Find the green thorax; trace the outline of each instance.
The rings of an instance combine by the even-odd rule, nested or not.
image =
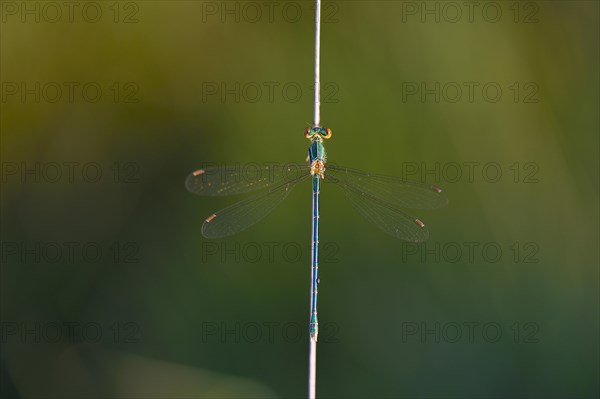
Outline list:
[[[308,155],[309,165],[312,165],[314,161],[319,160],[325,163],[326,159],[326,153],[325,148],[321,140],[314,140],[311,144],[308,150]]]

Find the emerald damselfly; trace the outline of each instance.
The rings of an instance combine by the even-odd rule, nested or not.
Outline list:
[[[260,221],[279,205],[297,184],[310,178],[312,182],[313,205],[312,210],[312,243],[311,248],[312,268],[310,334],[316,340],[318,333],[317,311],[319,232],[319,199],[321,182],[334,184],[342,189],[346,198],[361,215],[385,232],[404,241],[415,242],[426,241],[429,235],[428,230],[422,221],[405,213],[404,209],[430,210],[446,206],[448,199],[442,189],[435,185],[400,178],[369,173],[355,169],[328,164],[323,140],[332,136],[331,129],[316,126],[305,130],[305,135],[311,142],[308,152],[307,164],[266,164],[252,167],[250,171],[234,166],[212,166],[196,170],[187,177],[186,186],[189,191],[202,196],[227,196],[259,191],[259,193],[215,213],[206,218],[202,227],[202,234],[207,238],[223,238],[240,232]]]

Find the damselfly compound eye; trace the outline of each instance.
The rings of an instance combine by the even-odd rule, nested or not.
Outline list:
[[[306,128],[304,132],[305,137],[308,138],[312,137],[312,129],[310,128]]]
[[[326,128],[324,131],[325,133],[323,135],[324,138],[327,139],[331,138],[332,134],[332,130],[330,128]]]

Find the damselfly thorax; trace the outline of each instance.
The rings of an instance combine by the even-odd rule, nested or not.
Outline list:
[[[313,176],[318,175],[322,180],[324,177],[326,158],[326,153],[323,140],[331,138],[332,134],[332,130],[328,128],[316,127],[305,129],[305,137],[311,140],[311,144],[308,150],[307,162],[310,167],[310,174]]]

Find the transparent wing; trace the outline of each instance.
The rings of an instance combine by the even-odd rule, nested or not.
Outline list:
[[[378,198],[358,189],[351,185],[332,177],[329,178],[343,189],[346,197],[356,210],[364,217],[385,232],[397,238],[411,242],[419,242],[426,241],[429,236],[428,229],[420,220],[408,215],[393,205],[382,201]]]
[[[328,175],[335,178],[333,181],[343,183],[359,191],[368,193],[369,195],[393,206],[398,206],[403,208],[429,210],[427,209],[436,209],[447,205],[448,199],[445,193],[440,188],[435,185],[411,181],[395,177],[373,174],[354,169],[327,164],[324,181],[327,182]]]
[[[309,177],[309,174],[305,174],[289,182],[283,183],[278,186],[271,188],[267,192],[259,194],[230,206],[208,217],[205,221],[202,227],[202,233],[204,237],[212,239],[226,237],[240,232],[260,221],[276,208],[287,196],[294,186],[301,181]]]
[[[307,165],[288,163],[284,164],[280,163],[260,164],[252,163],[254,164],[235,164],[223,166],[212,166],[196,170],[188,176],[185,183],[186,187],[190,192],[203,196],[224,196],[240,194],[262,189],[279,186],[280,184],[293,181],[301,176],[309,174],[309,170]]]

